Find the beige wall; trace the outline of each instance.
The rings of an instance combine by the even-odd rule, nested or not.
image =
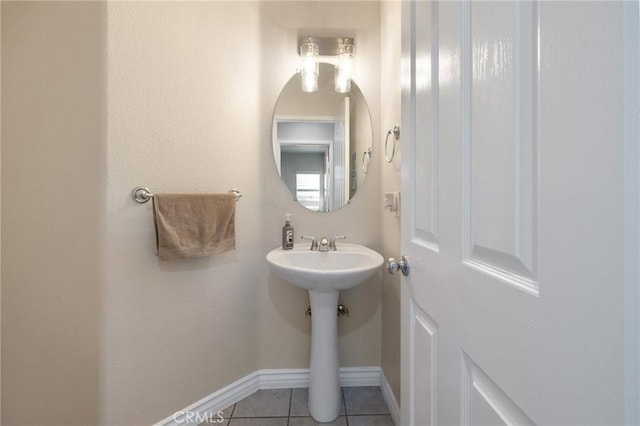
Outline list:
[[[355,31],[361,60],[355,76],[369,102],[375,123],[379,123],[379,5],[375,3],[341,3],[339,8],[323,2],[174,2],[113,2],[108,5],[108,140],[107,239],[102,382],[102,421],[108,424],[149,423],[161,419],[257,369],[308,367],[310,319],[304,315],[309,302],[307,293],[269,274],[264,254],[280,244],[284,214],[291,211],[296,234],[348,235],[349,240],[379,247],[379,167],[374,168],[371,178],[348,207],[330,214],[315,214],[295,204],[277,175],[272,154],[271,121],[277,97],[297,66],[296,42],[301,28],[349,29]],[[234,186],[244,193],[237,210],[237,251],[206,259],[160,263],[154,255],[154,235],[150,205],[138,205],[130,200],[129,193],[136,185],[147,185],[154,191],[225,191]],[[343,366],[380,365],[380,283],[372,282],[343,294],[341,300],[351,309],[351,317],[340,321],[341,362]]]
[[[381,5],[381,92],[382,104],[381,135],[383,135],[396,124],[400,124],[401,115],[400,80],[401,40],[401,3],[397,1],[384,1]],[[382,309],[382,368],[399,404],[400,401],[400,275],[383,274],[381,303]],[[386,210],[382,212],[381,223],[382,252],[385,256],[398,258],[401,254],[400,239],[400,219]],[[399,140],[395,157],[391,165],[381,158],[382,170],[382,193],[400,191],[401,142]],[[381,138],[380,151],[384,150],[384,138]]]
[[[87,425],[97,423],[99,402],[98,383],[103,272],[105,136],[103,120],[106,108],[104,72],[106,35],[105,6],[99,3],[22,3],[2,2],[2,274],[2,425]]]

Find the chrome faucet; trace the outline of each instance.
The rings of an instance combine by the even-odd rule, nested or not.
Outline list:
[[[336,240],[341,239],[345,239],[345,236],[337,236],[329,238],[323,236],[318,241],[318,238],[311,236],[302,235],[300,239],[306,239],[311,240],[311,245],[310,250],[313,251],[327,252],[330,251],[337,251]]]
[[[319,242],[319,251],[322,252],[328,252],[330,247],[329,243],[329,239],[326,237],[321,237],[320,241]]]

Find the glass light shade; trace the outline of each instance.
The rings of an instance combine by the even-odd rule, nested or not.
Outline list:
[[[317,44],[308,41],[300,46],[301,70],[301,88],[303,92],[314,92],[318,90],[318,84],[319,66],[317,60],[319,49]]]
[[[355,46],[352,44],[343,44],[339,48],[338,59],[338,63],[335,68],[334,73],[334,90],[339,93],[348,93],[351,89],[352,59],[355,53]]]
[[[351,89],[351,82],[350,75],[344,71],[346,70],[339,65],[334,68],[334,88],[335,92],[340,93],[348,93]]]
[[[301,71],[301,90],[304,92],[314,92],[318,90],[318,72],[312,71],[314,72],[305,71],[303,68]]]

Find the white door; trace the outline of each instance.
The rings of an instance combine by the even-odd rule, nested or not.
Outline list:
[[[402,423],[416,425],[611,425],[624,423],[623,308],[624,185],[623,160],[623,5],[618,2],[444,2],[408,1],[403,3],[402,248],[410,263],[410,274],[402,280]]]

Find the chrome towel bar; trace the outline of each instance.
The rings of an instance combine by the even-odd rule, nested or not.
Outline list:
[[[133,189],[131,193],[133,200],[139,203],[145,203],[151,199],[154,196],[149,189],[145,187],[140,186]],[[235,195],[237,201],[242,197],[242,193],[238,190],[234,188],[230,188],[227,192]]]

